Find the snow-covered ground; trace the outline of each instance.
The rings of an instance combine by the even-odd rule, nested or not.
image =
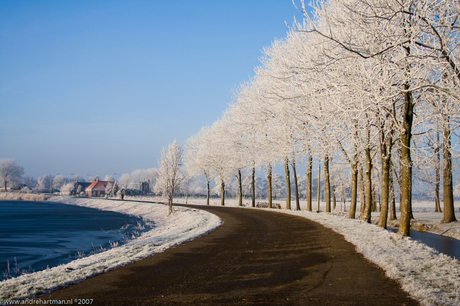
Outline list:
[[[164,205],[122,201],[102,200],[83,198],[56,197],[48,200],[62,203],[118,212],[141,217],[146,221],[154,223],[154,229],[143,233],[140,237],[125,244],[100,253],[76,260],[69,263],[34,273],[27,274],[0,282],[0,300],[30,298],[61,287],[80,281],[86,278],[103,272],[141,259],[163,251],[168,248],[203,235],[222,225],[221,219],[214,215],[201,210],[191,209],[180,207],[174,207],[174,214],[168,215],[168,207]]]
[[[139,238],[127,244],[105,252],[74,261],[66,265],[0,282],[0,299],[29,297],[76,282],[82,279],[137,260],[161,251],[169,247],[202,235],[218,227],[221,223],[220,219],[203,211],[178,207],[173,215],[167,217],[167,209],[166,205],[136,202],[99,200],[89,199],[57,198],[53,201],[76,205],[91,207],[140,216],[155,223],[156,227]],[[398,281],[407,292],[425,305],[460,305],[460,265],[458,261],[410,238],[400,236],[365,222],[344,217],[339,203],[335,213],[320,213],[279,209],[269,210],[304,217],[320,223],[343,235],[346,240],[354,244],[358,252],[362,253],[367,259],[384,269],[389,277]],[[417,228],[458,238],[460,224],[456,223],[440,225],[442,214],[434,212],[433,203],[414,203],[414,215],[416,219],[413,223],[415,229]],[[188,204],[205,205],[206,199],[188,199]],[[128,198],[138,201],[162,201],[158,198]],[[237,206],[236,199],[227,199],[226,206]],[[220,205],[220,199],[211,199],[211,205]],[[185,198],[175,199],[175,203],[186,203]],[[284,208],[285,201],[274,201]],[[305,210],[306,204],[301,201],[301,208]],[[245,200],[245,207],[250,206],[249,200]],[[319,208],[324,211],[324,202]],[[373,213],[373,218],[377,218],[378,214]]]

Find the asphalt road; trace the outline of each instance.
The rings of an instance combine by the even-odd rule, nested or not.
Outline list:
[[[197,206],[217,215],[224,220],[224,225],[207,235],[167,250],[140,261],[91,278],[41,297],[41,299],[93,299],[93,305],[279,305],[420,305],[404,292],[396,282],[385,277],[384,271],[371,264],[355,251],[354,246],[344,240],[341,236],[318,224],[301,217],[259,210]]]

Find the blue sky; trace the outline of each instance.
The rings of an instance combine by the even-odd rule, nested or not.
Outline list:
[[[290,0],[266,0],[98,1],[0,1],[0,158],[11,158],[25,168],[25,174],[37,178],[45,174],[70,176],[74,173],[86,178],[88,174],[101,176],[128,173],[134,170],[157,167],[161,149],[175,139],[182,142],[219,118],[232,99],[234,89],[253,75],[263,48],[277,38],[284,38],[288,29],[285,23],[292,24],[295,15],[299,21],[302,17]]]

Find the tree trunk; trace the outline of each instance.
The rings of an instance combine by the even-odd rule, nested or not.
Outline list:
[[[272,167],[270,163],[268,165],[267,181],[268,183],[268,208],[272,208]]]
[[[366,198],[364,215],[363,216],[363,220],[369,223],[371,223],[371,216],[372,194],[372,167],[373,167],[371,158],[370,149],[369,147],[366,147],[365,150],[366,165],[365,170],[365,194]]]
[[[296,208],[295,210],[299,211],[300,209],[300,204],[298,188],[298,183],[297,179],[296,170],[295,162],[292,162],[293,175],[294,179],[295,196],[296,198]]]
[[[286,157],[285,162],[285,170],[286,188],[286,209],[289,210],[291,209],[291,192],[290,179],[290,175],[288,159]]]
[[[317,213],[321,212],[320,211],[320,174],[321,170],[320,166],[320,162],[318,159],[318,180],[317,197]]]
[[[324,165],[325,182],[326,194],[326,200],[325,198],[326,206],[326,212],[331,212],[331,193],[330,184],[329,165],[329,159],[328,154],[325,154]]]
[[[189,179],[187,179],[187,183],[186,196],[186,204],[188,204],[188,199],[189,185]],[[150,183],[150,180],[149,181]]]
[[[210,205],[210,182],[208,174],[205,172],[206,181],[207,191],[207,199],[206,204],[209,205]]]
[[[410,228],[412,188],[412,164],[410,148],[411,142],[414,104],[412,94],[410,91],[404,92],[405,101],[403,117],[403,129],[400,134],[401,148],[401,184],[400,203],[401,219],[398,234],[406,236],[410,236]],[[409,84],[405,84],[403,89],[409,90],[410,86]]]
[[[173,199],[172,195],[169,195],[168,197],[169,213],[170,214],[174,213],[173,212],[173,208],[172,203],[173,203]]]
[[[252,179],[251,183],[252,187],[252,207],[255,207],[255,169],[253,166],[252,171],[252,176],[251,180]]]
[[[441,172],[440,151],[440,141],[439,128],[438,128],[436,136],[437,139],[435,151],[435,212],[442,212],[440,202],[440,190]]]
[[[390,191],[389,192],[389,210],[390,214],[389,216],[389,220],[396,220],[397,218],[396,213],[395,196],[394,185],[393,176],[391,170],[392,164],[390,161],[390,168],[389,187]]]
[[[358,171],[357,166],[358,168],[358,163],[359,162],[355,161],[354,162],[351,166],[351,192],[352,192],[351,196],[351,200],[349,214],[349,218],[355,219],[356,210],[357,198],[358,176]]]
[[[312,211],[312,167],[313,163],[312,156],[313,155],[309,154],[307,170],[307,211]]]
[[[445,116],[443,122],[443,186],[444,208],[444,214],[441,223],[448,223],[452,222],[457,221],[455,216],[453,191],[452,172],[451,142],[450,123],[450,118],[447,116]]]
[[[360,217],[361,219],[364,215],[365,203],[366,200],[365,197],[365,190],[364,179],[362,163],[360,161],[358,171],[359,177],[360,205]]]
[[[223,180],[221,182],[221,205],[224,206],[225,204],[225,184]]]
[[[175,185],[174,186],[174,181],[171,182],[171,186],[170,188],[168,197],[169,207],[169,214],[173,213],[173,200]]]
[[[335,186],[335,182],[333,178],[333,174],[332,176],[330,176],[331,185],[332,199],[332,210],[335,211],[336,209],[336,197]],[[333,163],[333,159],[331,158],[330,160],[331,168],[333,168],[332,163]]]
[[[238,174],[237,178],[238,184],[238,193],[239,191],[238,200],[238,206],[242,206],[242,185],[241,172],[242,171],[238,170]]]
[[[378,207],[377,203],[378,205],[376,190],[374,182],[372,185],[372,212],[376,212],[378,211]]]
[[[380,204],[380,213],[379,222],[378,226],[385,228],[387,228],[388,211],[388,206],[390,195],[390,191],[391,159],[391,143],[392,145],[391,132],[388,136],[389,139],[385,140],[383,138],[383,131],[381,131],[381,142],[382,146],[381,150],[382,170],[382,184],[381,188],[382,198]]]
[[[332,202],[333,200],[332,205],[333,203],[332,208],[334,210],[336,210],[336,199],[335,186],[333,182],[332,187]]]
[[[436,169],[436,174],[435,191],[435,212],[442,212],[441,206],[440,203],[440,175],[438,178],[438,169]]]

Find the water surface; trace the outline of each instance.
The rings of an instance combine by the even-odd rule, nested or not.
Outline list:
[[[0,201],[0,273],[0,277],[16,276],[26,271],[32,272],[67,263],[77,258],[99,252],[111,248],[110,242],[123,243],[127,238],[140,233],[138,225],[143,223],[141,219],[119,213],[99,210],[96,209],[56,203],[20,201]]]
[[[410,235],[411,239],[419,241],[431,247],[441,253],[445,254],[454,258],[460,261],[460,240],[451,237],[440,235],[435,234],[427,232],[422,232],[411,230]],[[399,230],[396,228],[389,228],[387,229],[395,233]]]

